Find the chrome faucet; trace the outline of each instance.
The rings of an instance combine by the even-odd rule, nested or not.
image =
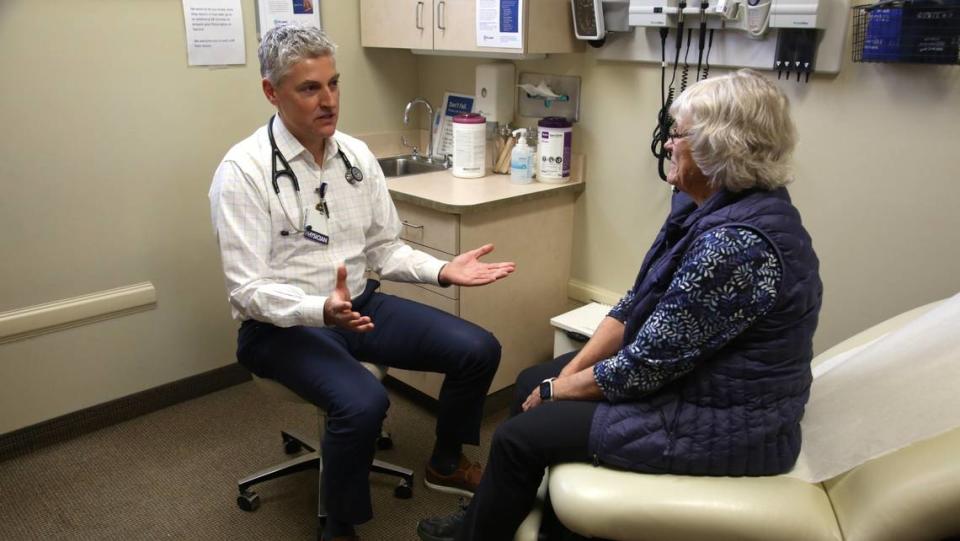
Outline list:
[[[428,126],[428,145],[426,157],[430,161],[433,157],[433,132],[434,110],[430,103],[425,98],[417,97],[406,104],[403,115],[403,122],[404,126],[408,126],[410,112],[413,110],[416,104],[422,104],[426,109],[429,115],[430,119]],[[419,153],[416,146],[408,144],[405,136],[402,136],[402,142],[405,146],[413,148],[413,153],[415,156]]]

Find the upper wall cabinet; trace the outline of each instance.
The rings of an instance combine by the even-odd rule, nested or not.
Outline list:
[[[477,47],[476,28],[477,0],[361,0],[361,42],[363,46],[471,53],[481,55],[566,53],[583,51],[583,44],[573,37],[570,0],[523,0],[523,49]]]

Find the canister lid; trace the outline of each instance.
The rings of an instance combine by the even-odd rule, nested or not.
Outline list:
[[[572,123],[567,119],[563,117],[545,117],[538,122],[538,127],[551,128],[567,128],[572,127]]]
[[[464,124],[485,124],[486,120],[484,116],[480,114],[476,113],[461,113],[453,116],[453,123]]]

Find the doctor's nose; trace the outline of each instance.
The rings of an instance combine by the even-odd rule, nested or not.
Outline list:
[[[335,89],[325,89],[320,92],[319,99],[320,105],[327,107],[333,107],[337,105],[338,101],[338,91]]]

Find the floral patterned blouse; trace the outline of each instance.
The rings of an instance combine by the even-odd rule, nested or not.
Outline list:
[[[773,307],[782,277],[781,265],[772,245],[750,228],[730,226],[711,230],[697,239],[684,257],[668,288],[633,340],[615,355],[594,365],[594,376],[606,399],[611,402],[635,400],[690,372],[697,362],[707,358],[743,331]],[[636,292],[632,288],[607,315],[623,322],[629,315]]]

